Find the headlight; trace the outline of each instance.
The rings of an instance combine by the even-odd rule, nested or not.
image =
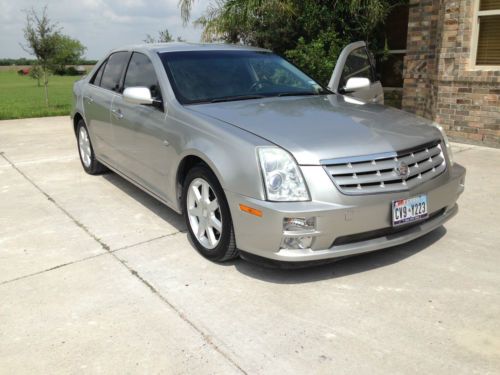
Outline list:
[[[448,156],[450,162],[450,166],[453,166],[454,161],[451,146],[448,139],[446,134],[444,130],[441,125],[437,124],[438,123],[433,123],[433,127],[434,126],[440,131],[445,144]]]
[[[258,149],[258,154],[260,165],[268,200],[275,201],[305,201],[310,200],[309,194],[303,177],[301,172],[292,156],[287,152],[277,147],[262,147]]]

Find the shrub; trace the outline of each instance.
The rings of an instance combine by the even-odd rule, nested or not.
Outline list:
[[[80,75],[80,73],[75,67],[71,66],[65,69],[65,74],[69,76],[75,76]]]
[[[341,51],[342,45],[346,43],[341,41],[336,32],[332,30],[327,30],[319,34],[317,38],[308,43],[301,36],[298,40],[296,48],[285,52],[285,56],[300,68],[321,84],[325,86],[327,85],[334,69],[337,58]]]
[[[70,67],[63,67],[65,68],[58,67],[52,70],[55,75],[66,76],[76,76],[80,75],[85,74],[85,71],[82,72],[72,66],[68,66]]]

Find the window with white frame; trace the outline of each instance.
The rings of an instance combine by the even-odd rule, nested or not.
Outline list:
[[[473,46],[472,50],[473,56],[473,61],[477,67],[488,66],[498,66],[500,69],[500,0],[476,0],[475,19],[474,18]]]

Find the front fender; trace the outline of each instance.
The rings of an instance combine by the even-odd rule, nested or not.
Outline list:
[[[171,177],[170,186],[175,187],[177,183],[177,173],[182,162],[187,156],[196,156],[205,162],[212,170],[218,179],[223,189],[257,199],[266,199],[256,153],[256,147],[270,145],[269,142],[255,135],[223,122],[204,115],[192,112],[183,108],[177,112],[168,114],[168,122],[176,127],[182,127],[180,142],[178,146],[177,160],[173,161]]]

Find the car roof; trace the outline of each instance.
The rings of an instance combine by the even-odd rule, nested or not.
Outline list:
[[[169,52],[190,51],[205,51],[209,50],[214,51],[239,51],[263,51],[270,52],[269,50],[260,48],[242,45],[238,45],[219,43],[201,43],[179,42],[170,42],[168,43],[149,43],[127,46],[113,50],[112,52],[127,50],[147,50],[159,53]]]

